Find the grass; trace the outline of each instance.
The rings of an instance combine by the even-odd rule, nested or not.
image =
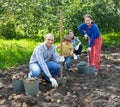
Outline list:
[[[28,39],[14,40],[16,39],[10,40],[0,39],[0,69],[9,69],[10,67],[14,67],[19,65],[22,64],[28,64],[29,62],[30,57],[36,45],[37,45],[41,42],[36,42],[33,40]],[[109,34],[104,34],[102,35],[103,39],[103,47],[111,47],[115,46],[120,45],[120,33],[107,33]],[[83,45],[83,49],[84,51],[87,47],[87,44],[84,38],[81,39]],[[57,41],[56,45],[60,44]]]
[[[102,38],[103,36],[103,46],[106,47],[111,47],[120,45],[120,33],[117,33],[113,32],[111,33],[103,34]]]
[[[0,69],[7,69],[11,67],[18,66],[19,64],[23,64],[28,63],[33,50],[37,43],[36,43],[33,41],[27,40],[29,39],[15,40],[6,40],[0,39]]]

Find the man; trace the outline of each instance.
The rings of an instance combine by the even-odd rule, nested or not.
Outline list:
[[[53,77],[57,76],[60,71],[60,64],[59,62],[63,60],[64,62],[64,58],[57,55],[56,49],[53,43],[54,43],[54,35],[50,33],[46,35],[44,43],[41,44],[35,48],[30,60],[29,64],[30,72],[28,75],[29,79],[31,77],[35,77],[41,74],[42,74],[43,71],[44,76],[46,79],[47,80],[51,82],[53,87],[57,87],[58,85],[58,84],[55,78]]]

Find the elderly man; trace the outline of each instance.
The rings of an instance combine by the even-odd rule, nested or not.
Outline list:
[[[47,80],[51,82],[53,87],[57,87],[58,85],[58,84],[55,78],[53,77],[57,76],[60,71],[60,62],[59,64],[60,60],[62,63],[62,59],[64,62],[64,58],[59,56],[58,55],[56,51],[56,49],[53,43],[54,43],[54,35],[50,33],[46,35],[45,40],[42,44],[38,45],[34,50],[30,60],[29,65],[30,71],[28,75],[29,79],[31,77],[36,77],[41,74],[42,74],[42,71],[46,79]]]

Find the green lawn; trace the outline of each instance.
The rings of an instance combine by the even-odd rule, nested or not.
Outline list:
[[[0,39],[0,69],[8,69],[9,67],[18,66],[20,64],[28,63],[30,56],[31,55],[34,48],[37,44],[36,42],[32,41],[28,40],[30,39],[15,40],[6,40]]]

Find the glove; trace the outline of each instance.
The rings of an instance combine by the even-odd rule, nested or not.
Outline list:
[[[84,36],[86,40],[88,37],[88,35],[86,34]]]
[[[87,52],[90,52],[91,51],[91,47],[88,47]]]
[[[81,43],[79,43],[75,48],[75,50],[78,50]]]
[[[77,60],[78,58],[76,54],[73,54],[74,59]]]
[[[58,87],[58,83],[57,82],[54,78],[50,78],[51,84],[52,82],[52,87]]]
[[[65,60],[64,56],[60,56],[60,62],[64,62]]]

